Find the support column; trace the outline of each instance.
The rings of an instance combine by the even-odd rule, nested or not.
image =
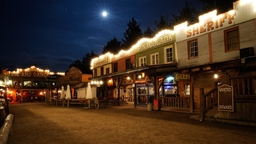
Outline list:
[[[118,100],[117,105],[120,106],[120,86],[122,82],[122,76],[121,79],[119,76],[118,78]]]
[[[191,76],[190,90],[190,113],[194,113],[194,76]]]
[[[154,76],[154,83],[155,97],[157,99],[159,99],[159,84],[157,76]]]
[[[137,106],[137,101],[136,88],[135,79],[136,81],[136,74],[134,74],[133,78],[134,76],[133,80],[134,84],[133,82],[133,89],[134,95],[133,93],[134,99],[134,108],[138,107]]]

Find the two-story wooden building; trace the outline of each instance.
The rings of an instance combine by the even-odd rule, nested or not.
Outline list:
[[[109,53],[101,55],[98,58],[92,59],[91,64],[93,71],[92,83],[99,88],[97,93],[102,97],[113,97],[122,98],[122,96],[129,97],[131,96],[130,100],[134,101],[135,106],[139,103],[148,103],[151,94],[158,103],[160,99],[162,108],[167,108],[171,110],[185,110],[192,113],[197,112],[205,113],[209,109],[214,109],[218,108],[215,113],[215,117],[250,120],[256,121],[256,115],[252,116],[250,112],[256,113],[256,105],[255,101],[256,97],[256,70],[256,57],[254,53],[256,46],[256,2],[252,0],[240,0],[233,4],[234,8],[227,12],[219,14],[217,10],[199,16],[199,22],[191,25],[186,22],[174,26],[174,30],[165,30],[158,33],[154,38],[150,39],[143,38],[126,51],[121,51],[116,56]],[[221,84],[226,84],[232,88],[231,100],[227,101],[220,105],[222,99],[218,98],[222,92],[218,89]]]

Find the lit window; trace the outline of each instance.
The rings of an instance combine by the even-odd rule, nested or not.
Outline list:
[[[198,57],[198,44],[197,40],[191,40],[193,41],[189,41],[188,44],[189,58],[194,58]]]
[[[238,27],[237,27],[235,28],[234,28],[224,31],[225,39],[225,50],[228,51],[236,50],[240,49],[239,46],[239,36]]]
[[[146,56],[142,57],[140,57],[139,60],[139,66],[145,66],[146,64]]]
[[[25,81],[23,82],[24,86],[25,87],[31,87],[32,85],[32,81]]]
[[[159,58],[158,53],[154,53],[156,54],[151,54],[151,65],[155,65],[159,64]]]
[[[165,62],[167,63],[172,62],[173,57],[171,56],[173,56],[172,47],[167,47],[169,48],[165,48]]]

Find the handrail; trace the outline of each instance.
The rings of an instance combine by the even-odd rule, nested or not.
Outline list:
[[[213,92],[217,90],[218,88],[218,86],[216,86],[208,92],[203,95],[205,97],[209,95]]]
[[[200,109],[201,121],[203,121],[205,112],[210,109],[214,107],[213,106],[217,105],[218,103],[217,98],[218,100],[218,86],[215,86],[215,87],[206,93],[204,95],[204,90],[202,87],[200,90]]]

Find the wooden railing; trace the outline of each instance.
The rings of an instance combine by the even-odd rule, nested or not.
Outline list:
[[[250,100],[248,101],[256,100],[256,76],[249,76],[251,77],[230,78],[230,82],[234,89],[234,96],[236,100]]]
[[[206,113],[206,111],[212,108],[218,104],[218,86],[215,87],[211,90],[208,92],[204,94],[204,90],[202,87],[200,90],[200,108],[201,122],[204,118],[204,114]]]
[[[190,97],[164,97],[160,98],[162,99],[161,103],[161,107],[166,108],[166,107],[168,108],[183,109],[188,109],[189,111],[190,103]]]

